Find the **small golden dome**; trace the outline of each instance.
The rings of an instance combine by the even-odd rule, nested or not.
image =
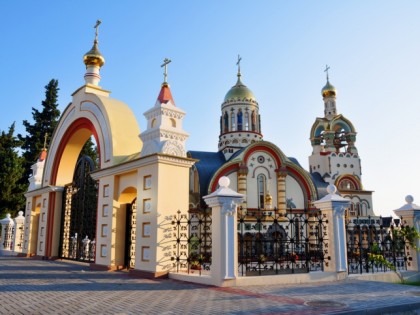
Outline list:
[[[96,40],[95,39],[92,49],[85,54],[83,58],[85,65],[88,66],[90,65],[102,67],[104,65],[105,61],[104,57],[103,57],[98,48],[98,44]]]
[[[332,85],[330,83],[328,79],[327,82],[327,83],[323,88],[321,92],[323,97],[336,96],[337,92],[336,88]]]
[[[238,79],[236,84],[229,90],[224,99],[224,102],[231,100],[235,101],[239,98],[242,102],[243,99],[247,99],[247,100],[251,99],[255,101],[256,101],[256,99],[252,91],[241,82],[240,78],[240,74],[238,74]]]

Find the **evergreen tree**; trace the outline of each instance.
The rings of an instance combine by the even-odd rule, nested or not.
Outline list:
[[[42,101],[42,111],[37,110],[36,108],[32,108],[33,124],[26,120],[23,121],[23,124],[26,129],[27,136],[19,134],[18,137],[22,144],[21,148],[23,153],[25,174],[22,179],[21,183],[27,185],[29,176],[31,175],[31,167],[37,160],[41,152],[44,145],[44,140],[45,134],[52,135],[54,130],[57,125],[60,114],[58,107],[58,80],[52,79],[45,87],[45,100]]]
[[[6,213],[10,213],[13,219],[19,210],[24,211],[25,203],[25,199],[24,195],[27,186],[21,183],[21,179],[24,173],[23,162],[24,162],[23,158],[19,156],[18,150],[20,146],[20,141],[14,136],[15,126],[14,122],[10,127],[8,132],[2,131],[0,135],[0,166],[1,164],[0,173],[0,218],[5,217]]]
[[[96,170],[97,169],[99,164],[99,158],[97,150],[99,150],[98,149],[95,143],[93,142],[92,137],[90,137],[85,144],[82,149],[79,155],[78,159],[85,155],[90,157],[93,160],[94,164]]]

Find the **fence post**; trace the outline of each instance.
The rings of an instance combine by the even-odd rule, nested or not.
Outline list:
[[[420,233],[420,206],[413,203],[414,199],[411,195],[405,197],[406,204],[398,209],[394,210],[394,213],[401,218],[403,225],[407,225],[415,228]],[[410,244],[406,244],[406,254],[408,258],[407,265],[407,270],[412,271],[419,271],[420,252],[414,248]],[[420,241],[418,238],[415,243],[418,250],[420,247]]]
[[[328,222],[327,227],[328,248],[324,248],[325,263],[324,267],[324,271],[335,272],[347,272],[347,249],[345,223],[345,210],[349,207],[350,201],[342,197],[337,194],[337,188],[333,185],[329,185],[327,188],[328,195],[319,200],[314,202],[315,207],[317,207]]]
[[[212,258],[211,271],[212,281],[214,285],[221,285],[225,280],[236,279],[238,274],[238,263],[237,259],[238,255],[237,242],[237,207],[244,199],[244,195],[236,192],[229,188],[230,180],[226,177],[221,177],[219,181],[219,188],[213,193],[203,197],[208,206],[212,208]]]
[[[15,228],[13,238],[13,251],[16,253],[21,253],[23,248],[23,244],[24,230],[25,217],[23,215],[23,211],[19,211],[17,216],[14,220],[14,224]]]
[[[1,220],[0,219],[0,223],[2,226],[2,232],[1,239],[2,243],[0,247],[0,254],[5,255],[12,255],[13,245],[13,244],[14,222],[9,213],[7,213],[5,218]]]

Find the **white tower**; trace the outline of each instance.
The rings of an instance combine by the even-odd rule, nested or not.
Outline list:
[[[44,146],[37,161],[31,166],[32,172],[32,176],[28,178],[29,184],[28,191],[32,191],[41,187],[45,160],[47,156],[47,151],[46,146],[48,134],[45,134],[44,141]]]
[[[139,135],[144,144],[141,152],[141,157],[156,153],[160,153],[184,157],[186,157],[186,152],[185,143],[189,135],[182,128],[182,122],[186,113],[175,105],[167,79],[167,65],[172,61],[166,58],[162,66],[164,69],[164,81],[162,84],[160,92],[154,107],[145,112],[144,115],[147,120],[147,129]]]
[[[247,146],[252,143],[262,140],[260,116],[258,103],[252,91],[241,82],[240,63],[241,59],[238,55],[238,64],[237,82],[228,92],[225,97],[221,107],[220,132],[218,150],[223,152],[226,159],[229,159],[234,153],[242,148]]]

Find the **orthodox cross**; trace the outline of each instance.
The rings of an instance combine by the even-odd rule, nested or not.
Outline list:
[[[161,66],[162,67],[164,67],[164,83],[168,82],[167,81],[167,66],[171,61],[170,59],[166,58],[165,57],[164,62]]]
[[[101,25],[101,20],[97,20],[95,25],[94,28],[96,29],[95,32],[95,41],[99,40],[98,39],[98,30],[100,23]]]
[[[240,63],[242,59],[238,53],[238,59],[236,64],[238,67],[238,74],[240,74]]]
[[[44,138],[44,149],[46,149],[47,143],[48,133],[45,133]]]
[[[330,68],[327,64],[326,67],[324,71],[325,72],[326,72],[327,81],[329,81],[329,76],[328,71]]]

